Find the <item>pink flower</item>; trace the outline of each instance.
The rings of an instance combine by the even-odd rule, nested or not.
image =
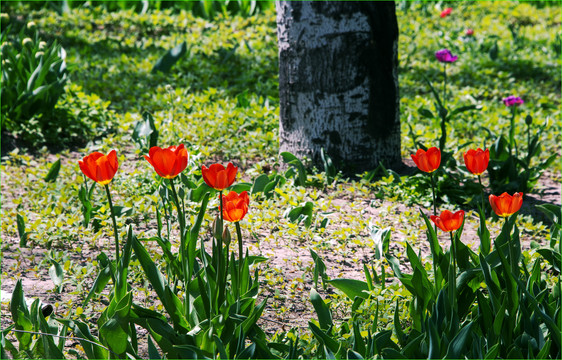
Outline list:
[[[511,95],[503,99],[504,104],[508,107],[514,106],[514,105],[518,106],[524,103],[524,102],[520,97],[516,97],[516,96]]]
[[[474,30],[472,28],[468,28],[467,30],[466,28],[465,35],[468,36],[473,36],[474,34]]]
[[[435,53],[435,56],[439,62],[450,63],[451,63],[455,62],[458,58],[458,56],[453,56],[449,49],[441,49]]]
[[[441,18],[445,18],[446,16],[450,15],[453,9],[451,7],[444,9],[440,14],[440,16]]]

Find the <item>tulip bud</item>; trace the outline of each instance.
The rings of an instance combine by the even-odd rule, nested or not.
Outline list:
[[[27,24],[27,29],[32,31],[36,29],[36,25],[35,22],[31,21],[28,23]]]
[[[221,216],[217,216],[215,220],[213,222],[213,233],[215,238],[217,239],[221,239],[222,234],[223,230],[223,226],[222,219],[219,217]]]
[[[525,119],[525,122],[529,127],[532,123],[533,119],[531,115],[527,115]]]
[[[228,227],[225,227],[223,234],[222,233],[223,238],[223,242],[227,247],[230,245],[232,237],[231,239],[231,237],[230,230],[229,232]]]

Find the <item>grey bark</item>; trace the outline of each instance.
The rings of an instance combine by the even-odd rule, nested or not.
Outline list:
[[[323,148],[341,170],[350,173],[372,169],[381,162],[390,167],[400,162],[400,130],[397,61],[398,27],[396,19],[394,2],[348,2],[316,1],[312,2],[276,1],[279,56],[280,121],[280,152],[288,151],[300,158],[308,157],[316,165],[320,165],[320,149]]]

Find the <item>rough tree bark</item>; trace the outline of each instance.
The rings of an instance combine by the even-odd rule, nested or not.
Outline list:
[[[316,165],[321,164],[320,151],[321,147],[330,156],[338,168],[348,173],[372,169],[381,161],[387,166],[400,165],[400,129],[397,63],[398,29],[394,2],[349,2],[315,1],[310,2],[276,1],[279,55],[280,121],[280,152],[288,151],[300,158],[307,157]]]

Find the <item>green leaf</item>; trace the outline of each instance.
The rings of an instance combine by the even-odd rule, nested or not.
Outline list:
[[[397,298],[394,314],[394,327],[396,335],[397,338],[401,346],[405,346],[406,344],[406,336],[402,330],[399,317],[399,302]]]
[[[542,212],[548,217],[550,221],[559,225],[561,225],[562,224],[562,220],[561,211],[562,207],[557,205],[551,204],[542,204],[540,205],[535,205],[535,208],[539,209]]]
[[[328,279],[328,276],[326,274],[326,266],[322,259],[317,255],[318,254],[311,249],[310,248],[310,253],[313,260],[315,264],[313,277],[314,283],[314,287],[317,288],[318,286],[318,282],[319,276],[322,280],[322,282],[325,289],[325,283]]]
[[[322,163],[323,161],[324,171],[326,176],[326,180],[328,185],[332,184],[334,182],[337,171],[335,167],[331,158],[325,152],[323,146],[321,149],[321,154],[320,152]]]
[[[357,352],[352,350],[348,350],[347,355],[347,359],[363,359],[363,357]]]
[[[497,343],[490,348],[484,357],[484,359],[496,359],[498,354],[499,354],[500,349],[500,345],[501,344]]]
[[[299,159],[294,155],[288,152],[282,152],[280,155],[285,163],[289,164],[297,169],[297,179],[296,184],[303,187],[306,186],[306,170],[303,164],[300,159]]]
[[[422,74],[422,75],[428,86],[429,86],[432,93],[439,106],[439,109],[443,108],[442,102],[437,91],[436,91],[431,82],[426,76]]]
[[[63,270],[59,263],[56,261],[52,259],[50,259],[51,264],[52,264],[50,268],[49,269],[49,274],[51,278],[56,287],[60,287],[62,285],[63,281]]]
[[[373,226],[369,226],[370,234],[371,238],[373,241],[375,249],[375,259],[381,259],[388,251],[390,241],[391,231],[389,226],[383,229]]]
[[[159,71],[164,73],[168,73],[173,65],[184,55],[187,53],[187,45],[185,41],[170,50],[163,56],[158,60],[151,71],[151,73],[155,73]]]
[[[543,247],[536,250],[536,252],[540,254],[547,261],[551,264],[556,271],[560,273],[560,265],[562,260],[561,255],[559,252],[551,248],[549,248]]]
[[[240,182],[228,188],[229,191],[233,191],[239,194],[245,191],[246,191],[250,192],[252,188],[252,184],[250,183],[244,182]]]
[[[453,115],[454,115],[468,111],[473,110],[481,110],[483,106],[479,105],[467,105],[465,106],[461,106],[454,109],[448,115],[450,119]]]
[[[536,359],[544,359],[548,358],[548,354],[550,350],[550,348],[552,344],[552,340],[547,340],[544,345],[538,354],[537,353]]]
[[[100,337],[104,339],[107,343],[111,350],[118,354],[123,354],[127,347],[128,341],[128,335],[123,329],[116,318],[112,318],[105,322],[100,329]]]
[[[326,281],[341,291],[352,300],[356,297],[367,299],[369,297],[368,288],[368,284],[363,281],[352,279],[334,279]]]
[[[89,328],[87,324],[79,321],[64,319],[56,318],[55,320],[66,326],[70,328],[77,337],[85,352],[88,359],[108,359],[108,351],[103,347],[102,347],[98,340],[91,335]],[[82,340],[84,339],[89,340],[89,341]]]
[[[118,266],[117,271],[115,287],[115,296],[119,299],[123,298],[126,294],[128,285],[127,280],[128,268],[132,252],[132,247],[133,237],[132,226],[129,226],[127,236],[127,240],[123,249],[123,253]]]
[[[498,44],[499,43],[495,42],[494,43],[491,47],[488,53],[491,60],[496,60],[498,57],[499,49]]]
[[[153,261],[151,257],[139,240],[135,238],[133,238],[132,246],[144,272],[155,291],[173,322],[176,327],[182,328],[187,332],[187,328],[185,324],[185,319],[180,314],[175,302],[170,297],[166,290],[168,287],[164,278]]]
[[[207,192],[203,197],[200,209],[195,221],[189,233],[188,252],[187,256],[188,256],[189,271],[188,276],[192,275],[194,270],[193,268],[195,261],[195,256],[197,241],[199,234],[200,228],[204,218],[210,194]]]
[[[253,185],[251,189],[251,194],[255,194],[260,192],[264,192],[264,190],[266,186],[270,181],[269,176],[265,174],[262,174],[255,179]]]
[[[85,299],[82,304],[82,306],[85,306],[93,296],[94,294],[99,293],[103,290],[111,278],[111,271],[110,264],[101,270],[95,280],[93,285]]]
[[[441,340],[438,334],[437,329],[429,317],[426,317],[426,333],[428,333],[429,339],[428,359],[434,359],[442,357],[440,348],[441,346]]]
[[[486,217],[483,209],[480,207],[479,212],[480,222],[477,231],[481,243],[480,247],[481,253],[485,256],[489,254],[491,245],[490,234],[486,226]]]
[[[45,182],[54,182],[57,178],[59,174],[61,166],[61,160],[59,159],[53,163],[50,168],[45,178],[44,179]]]
[[[460,359],[467,345],[467,341],[471,339],[470,335],[471,335],[472,326],[476,323],[470,322],[467,326],[463,327],[454,337],[449,344],[445,358],[452,359]]]
[[[381,351],[384,359],[408,359],[398,351],[392,348],[385,348]]]
[[[337,353],[339,348],[340,348],[340,344],[335,340],[318,327],[313,322],[309,321],[309,327],[311,330],[313,334],[317,339],[319,341],[326,346],[326,348],[330,350],[333,353]]]
[[[489,265],[485,258],[484,258],[482,254],[479,254],[480,264],[484,277],[485,282],[490,295],[490,299],[492,303],[492,307],[496,312],[500,305],[499,303],[500,289],[499,284],[495,281],[491,274],[491,270]]]
[[[328,305],[324,301],[317,291],[313,288],[310,293],[310,298],[314,308],[317,314],[319,323],[322,330],[329,330],[333,326],[331,312]]]
[[[310,227],[312,223],[313,207],[314,206],[312,202],[307,202],[301,206],[295,207],[288,212],[286,216],[290,221],[294,223],[298,223],[303,222],[306,228]]]
[[[419,107],[417,110],[419,114],[423,117],[431,119],[434,119],[435,117],[433,113],[429,110],[423,107]]]
[[[27,247],[27,233],[25,230],[25,221],[23,217],[18,213],[16,216],[16,221],[18,233],[18,235],[20,239],[20,247]]]
[[[142,119],[137,122],[133,131],[132,138],[135,142],[141,146],[141,148],[145,146],[151,148],[149,147],[157,146],[157,142],[159,133],[158,132],[155,125],[153,115],[145,111],[142,115]]]

